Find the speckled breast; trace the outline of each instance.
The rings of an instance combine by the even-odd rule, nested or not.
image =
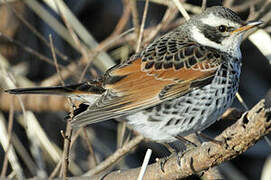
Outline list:
[[[232,103],[238,88],[240,72],[240,68],[241,64],[239,60],[230,60],[222,64],[211,83],[199,89],[193,90],[189,93],[176,99],[169,100],[151,109],[147,112],[149,116],[149,121],[153,121],[160,122],[160,130],[164,131],[173,136],[179,135],[184,136],[194,132],[200,131],[206,128],[215,122]]]

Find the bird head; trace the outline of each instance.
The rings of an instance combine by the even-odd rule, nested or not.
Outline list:
[[[186,28],[189,28],[189,34],[192,39],[200,44],[214,48],[227,53],[237,58],[241,58],[240,46],[244,33],[250,29],[259,25],[263,23],[262,21],[252,21],[246,22],[242,20],[236,13],[229,9],[221,6],[215,6],[207,9],[201,14],[193,17],[187,22]]]

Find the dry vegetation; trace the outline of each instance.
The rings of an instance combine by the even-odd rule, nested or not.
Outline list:
[[[271,75],[271,33],[271,4],[269,0],[252,0],[244,1],[224,0],[223,5],[232,9],[248,20],[260,19],[265,22],[261,30],[257,29],[249,33],[242,47],[244,65],[240,88],[239,102],[235,102],[232,108],[225,112],[220,121],[205,132],[224,144],[220,145],[210,142],[200,143],[197,137],[188,137],[199,146],[187,152],[181,157],[181,168],[176,164],[177,160],[175,156],[169,159],[165,165],[164,172],[160,170],[159,162],[154,162],[155,158],[165,154],[162,146],[144,141],[143,137],[137,136],[125,128],[125,124],[111,121],[79,129],[71,129],[69,119],[64,121],[65,113],[58,113],[67,111],[72,113],[74,108],[78,103],[64,97],[28,95],[15,96],[4,93],[3,89],[34,86],[51,86],[84,81],[97,78],[107,69],[141,49],[158,36],[185,22],[189,15],[197,14],[210,5],[219,5],[214,1],[207,1],[149,0],[89,1],[85,0],[68,2],[69,6],[62,0],[45,0],[41,1],[31,0],[2,0],[0,6],[0,88],[0,162],[1,178],[20,179],[28,178],[39,179],[55,178],[80,179],[108,179],[137,179],[146,147],[151,148],[153,152],[151,162],[146,169],[144,178],[149,180],[190,178],[195,179],[260,179],[265,180],[271,177],[271,168],[270,157],[271,147],[268,138],[255,145],[255,143],[271,131]],[[251,150],[233,161],[229,161],[253,146]],[[156,18],[160,21],[154,21],[150,18]],[[118,169],[127,169],[124,171],[115,171]],[[97,16],[102,14],[104,18]]]

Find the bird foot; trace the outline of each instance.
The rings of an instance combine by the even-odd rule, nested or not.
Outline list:
[[[171,154],[171,155],[158,160],[159,162],[160,168],[163,173],[165,173],[165,169],[164,168],[167,161],[173,157],[174,157],[174,154]],[[178,152],[180,153],[176,153],[177,160],[177,164],[180,168],[181,166],[181,158],[183,157],[184,153],[185,152]]]
[[[184,155],[185,152],[181,152],[177,153],[177,164],[180,168],[181,166],[181,159]]]
[[[182,156],[182,153],[179,153],[175,152],[173,153],[169,156],[159,159],[159,163],[161,171],[164,173],[165,173],[165,169],[164,168],[167,161],[173,157],[174,157],[175,154],[177,157],[177,163],[179,166],[181,161],[180,160]]]

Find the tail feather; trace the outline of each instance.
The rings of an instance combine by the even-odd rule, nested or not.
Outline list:
[[[78,84],[72,85],[63,86],[47,87],[42,87],[26,88],[22,88],[5,90],[5,92],[7,92],[11,94],[38,94],[57,95],[78,95],[91,94],[95,94],[99,95],[103,93],[105,90],[101,85],[94,81],[92,82],[94,83],[90,82],[91,83],[86,82]]]

